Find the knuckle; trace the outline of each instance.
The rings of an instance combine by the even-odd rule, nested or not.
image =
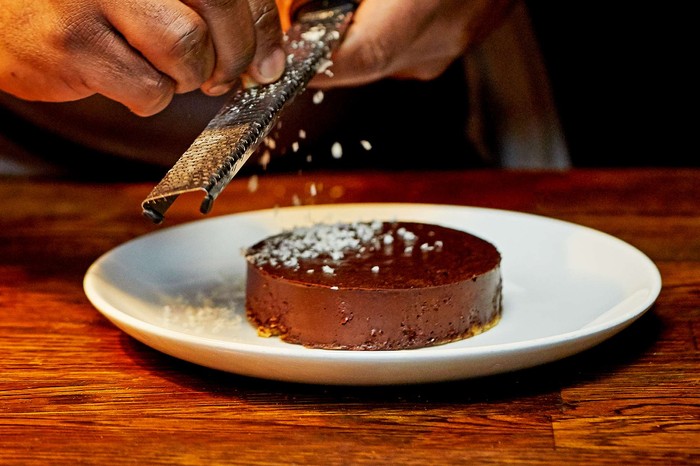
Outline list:
[[[198,0],[197,2],[200,8],[205,9],[224,9],[229,8],[240,2],[240,0]]]
[[[85,21],[80,18],[76,18],[76,20],[69,20],[64,22],[61,29],[63,31],[57,40],[66,50],[81,52],[87,49],[99,50],[104,47],[110,48],[116,39],[115,35],[105,23],[98,21]]]
[[[169,53],[175,60],[184,59],[190,59],[198,57],[206,47],[209,39],[208,29],[205,22],[198,17],[180,17],[176,21],[172,22],[165,32],[166,36],[163,39],[168,46]]]
[[[142,84],[139,95],[133,99],[129,108],[135,113],[139,115],[148,116],[157,113],[165,108],[173,98],[174,92],[173,84],[167,77],[161,76],[145,80]]]
[[[386,45],[378,38],[371,39],[360,50],[358,54],[359,65],[360,69],[369,74],[376,75],[383,75],[389,70],[391,63],[391,56],[387,49]]]
[[[279,16],[276,7],[266,2],[260,3],[255,2],[252,6],[252,16],[256,25],[262,24],[266,24],[278,21]]]

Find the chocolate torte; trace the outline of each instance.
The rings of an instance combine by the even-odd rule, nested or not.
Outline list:
[[[501,314],[501,256],[494,245],[469,233],[437,225],[411,222],[375,222],[323,224],[295,228],[264,239],[245,251],[247,262],[246,303],[247,317],[261,336],[278,336],[285,341],[313,348],[354,350],[397,350],[427,347],[463,339],[485,331],[497,324]]]

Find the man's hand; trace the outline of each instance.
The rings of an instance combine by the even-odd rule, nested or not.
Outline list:
[[[311,84],[318,87],[356,86],[388,77],[427,80],[437,77],[458,57],[477,44],[497,26],[510,10],[512,0],[364,0],[356,11],[353,24],[348,30],[346,38],[333,58],[332,77],[318,75]]]
[[[199,88],[210,95],[220,95],[230,90],[245,71],[258,82],[265,83],[275,81],[283,73],[285,56],[280,47],[282,33],[275,0],[40,0],[32,1],[0,0],[0,89],[23,99],[60,102],[80,99],[95,94],[101,94],[123,104],[140,116],[154,115],[166,107],[176,93],[185,93]]]

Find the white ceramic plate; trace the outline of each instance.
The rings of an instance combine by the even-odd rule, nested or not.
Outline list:
[[[166,354],[208,367],[254,377],[306,383],[372,385],[435,382],[489,375],[533,366],[560,359],[589,348],[619,332],[643,314],[654,302],[662,288],[659,271],[650,259],[634,247],[614,237],[586,227],[544,217],[502,210],[427,204],[350,204],[281,208],[205,219],[155,232],[127,242],[100,257],[87,271],[84,281],[84,292],[95,307],[118,327],[136,339]],[[467,231],[493,243],[502,254],[504,308],[501,322],[488,332],[462,341],[429,348],[395,351],[352,351],[316,350],[257,336],[255,329],[245,320],[243,283],[246,265],[240,250],[265,237],[289,227],[323,221],[376,220],[427,221]]]

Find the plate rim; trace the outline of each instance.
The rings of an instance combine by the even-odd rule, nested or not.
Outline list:
[[[123,324],[138,329],[150,335],[211,350],[253,355],[257,354],[285,358],[311,360],[318,359],[342,362],[388,362],[409,359],[419,362],[424,360],[439,361],[462,357],[493,356],[556,346],[568,341],[590,339],[600,335],[612,336],[631,324],[652,307],[662,288],[662,277],[656,264],[640,249],[621,239],[605,232],[569,221],[532,213],[497,208],[450,204],[402,202],[353,202],[343,203],[277,207],[239,212],[198,219],[146,233],[126,241],[110,249],[98,257],[88,268],[83,279],[83,289],[89,301],[102,315],[123,331],[138,340],[142,340],[123,328]],[[424,208],[451,209],[513,215],[533,220],[556,223],[594,233],[629,249],[646,265],[645,275],[650,276],[652,288],[648,290],[646,299],[633,311],[626,312],[593,325],[589,324],[572,331],[520,341],[464,347],[450,347],[452,343],[426,348],[384,351],[346,351],[304,348],[298,345],[287,347],[279,347],[224,340],[184,332],[164,327],[133,316],[117,308],[101,295],[96,285],[98,278],[95,272],[103,263],[120,250],[151,237],[169,234],[198,225],[203,226],[236,218],[261,216],[282,211],[305,210],[348,210],[369,207],[375,209]]]

